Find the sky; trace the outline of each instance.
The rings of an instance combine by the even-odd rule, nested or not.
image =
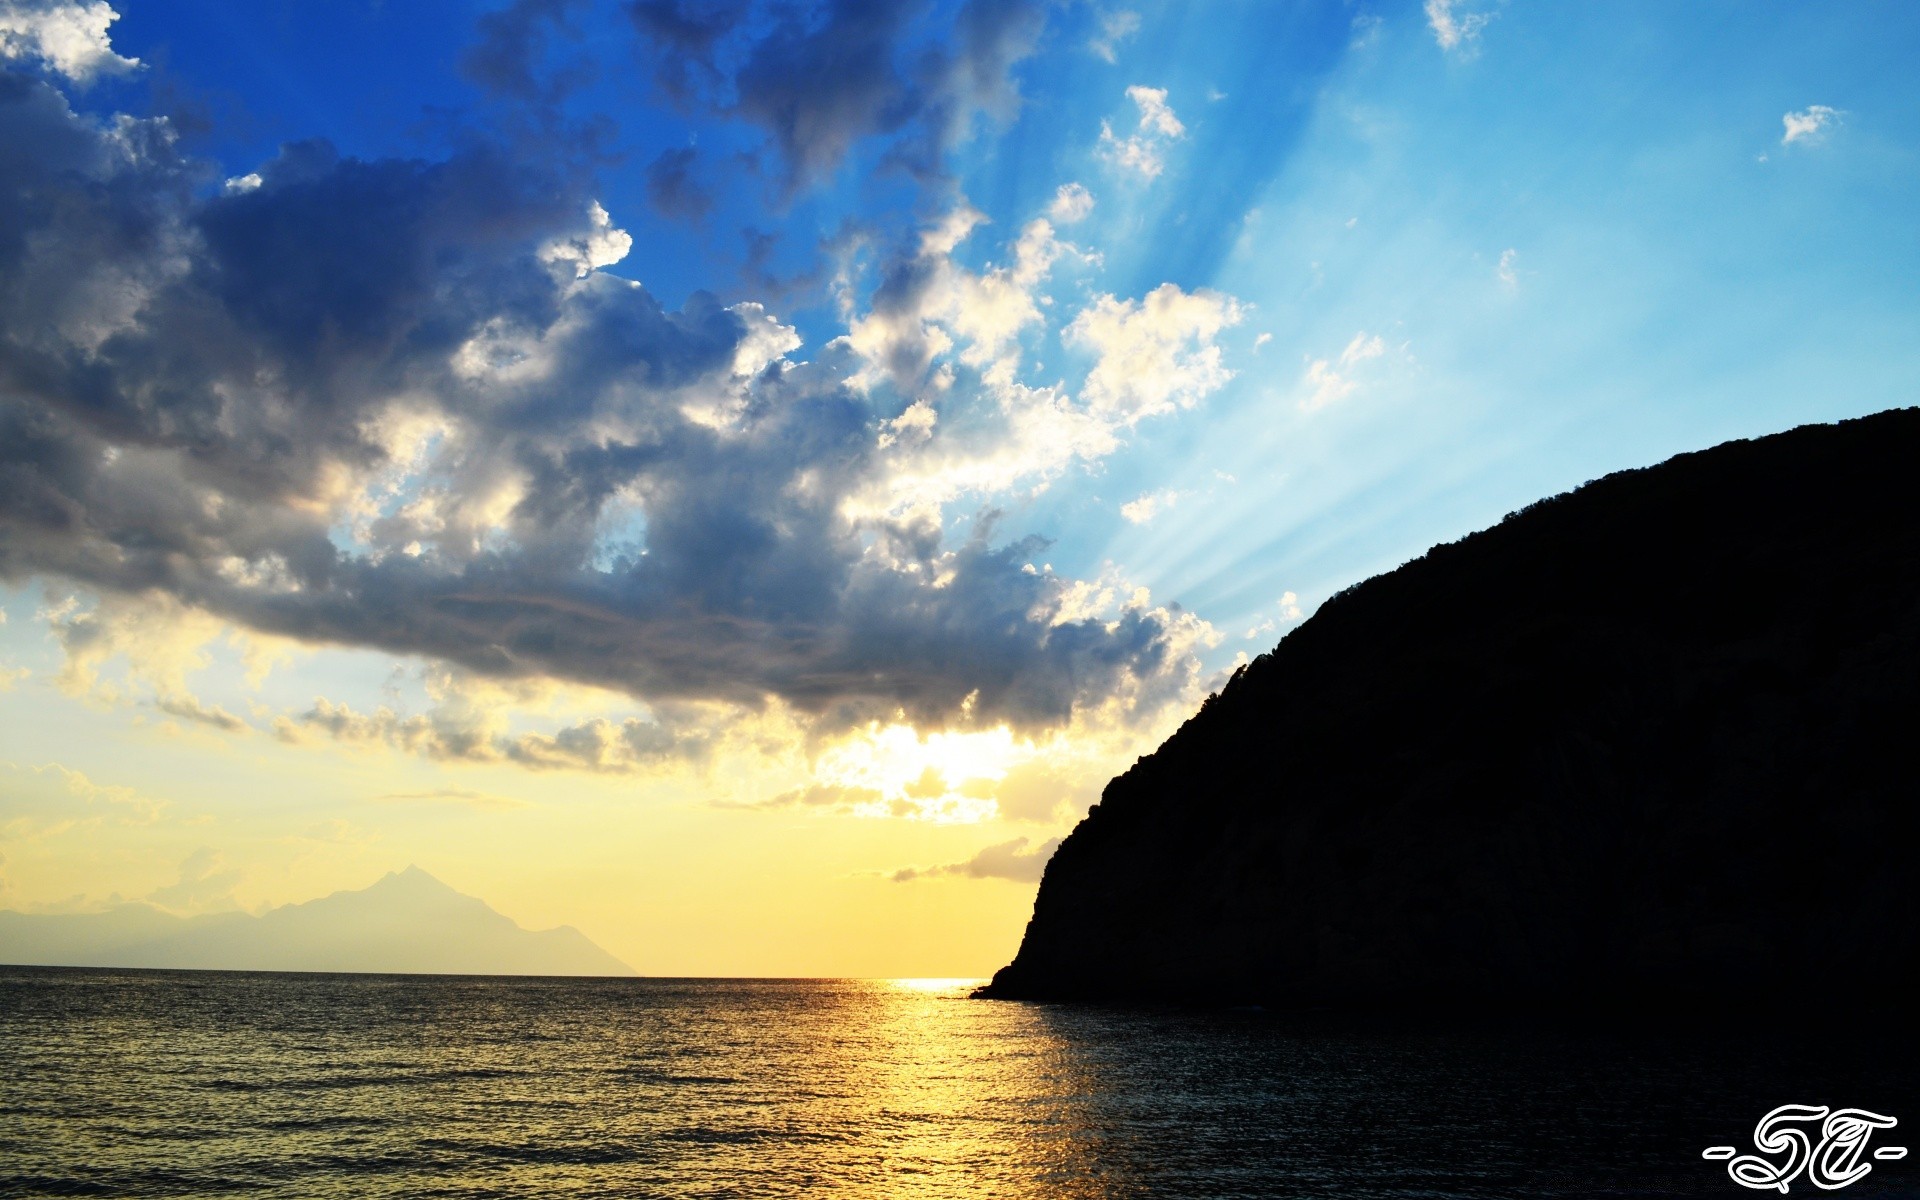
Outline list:
[[[1105,785],[1333,593],[1583,481],[1721,442],[1920,402],[1920,11],[1906,4],[1005,0],[265,0],[0,0],[0,908],[63,913],[144,901],[184,915],[303,901],[415,864],[533,928],[570,923],[646,975],[984,976],[1013,955],[1046,857]],[[1620,604],[1660,603],[1623,577]]]

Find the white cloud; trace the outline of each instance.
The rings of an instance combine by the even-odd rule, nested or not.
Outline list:
[[[1790,145],[1798,142],[1817,144],[1824,139],[1830,128],[1838,124],[1842,114],[1840,110],[1824,105],[1812,105],[1803,110],[1786,112],[1782,117],[1783,133],[1781,145]]]
[[[589,225],[586,230],[563,239],[557,239],[544,247],[541,253],[546,262],[574,266],[576,278],[584,278],[594,270],[616,264],[626,257],[632,246],[632,237],[625,231],[612,226],[610,214],[597,201],[588,208]]]
[[[1191,406],[1229,381],[1234,374],[1222,364],[1222,350],[1213,340],[1225,328],[1240,322],[1245,308],[1230,296],[1203,288],[1189,293],[1167,282],[1136,303],[1103,294],[1077,316],[1065,332],[1066,341],[1095,350],[1098,358],[1082,390],[1088,409],[1117,425],[1130,426],[1147,417]]]
[[[1134,85],[1126,88],[1126,94],[1138,107],[1140,115],[1135,132],[1123,139],[1114,134],[1110,123],[1103,121],[1100,142],[1101,155],[1121,168],[1152,180],[1162,173],[1165,166],[1164,154],[1168,141],[1185,136],[1185,128],[1166,101],[1167,90]]]
[[[1493,19],[1494,13],[1470,11],[1457,0],[1426,0],[1424,7],[1429,26],[1439,47],[1444,50],[1466,52],[1478,38],[1481,30]]]
[[[0,58],[35,59],[80,85],[90,84],[100,74],[119,74],[139,68],[139,60],[122,57],[112,50],[106,29],[120,16],[105,0],[0,0]]]
[[[166,715],[233,734],[251,732],[248,723],[220,706],[199,700],[188,685],[188,677],[207,668],[212,661],[208,648],[221,637],[248,657],[272,653],[274,648],[227,627],[222,621],[157,592],[144,595],[106,594],[88,609],[74,595],[49,605],[38,614],[63,652],[64,662],[53,682],[66,694],[105,706],[142,701]]]
[[[1118,45],[1138,32],[1141,26],[1141,19],[1138,13],[1126,10],[1102,13],[1098,19],[1099,31],[1088,43],[1089,48],[1094,54],[1110,64],[1116,61],[1116,49]]]
[[[1091,212],[1094,206],[1094,199],[1089,191],[1081,184],[1076,182],[1061,185],[1049,207],[1049,215],[1060,224],[1073,224],[1085,219]]]
[[[1277,615],[1268,617],[1247,630],[1243,636],[1247,639],[1253,639],[1273,631],[1283,624],[1289,624],[1301,620],[1304,614],[1296,593],[1287,590],[1276,603]]]
[[[1166,102],[1167,93],[1165,89],[1154,89],[1139,85],[1129,86],[1126,93],[1141,110],[1140,127],[1142,131],[1156,132],[1168,137],[1180,137],[1186,132],[1183,125]]]
[[[1115,451],[1125,430],[1148,417],[1190,406],[1231,378],[1214,338],[1241,318],[1242,307],[1227,295],[1163,285],[1138,301],[1100,294],[1061,332],[1066,343],[1093,351],[1094,361],[1077,397],[1063,384],[1036,386],[1021,382],[1022,338],[1028,330],[1054,321],[1043,288],[1057,259],[1097,260],[1058,238],[1047,219],[1030,221],[1013,247],[1012,262],[972,271],[953,261],[952,253],[979,223],[979,215],[965,208],[926,233],[913,266],[914,289],[897,302],[852,319],[842,343],[865,363],[853,380],[868,390],[886,381],[913,400],[876,434],[886,467],[849,500],[846,516],[939,521],[938,507],[961,494],[1001,494],[1024,484],[1037,493],[1073,461],[1093,461]],[[1054,202],[1076,199],[1070,186]]]
[[[1132,524],[1141,525],[1150,523],[1162,512],[1175,507],[1187,494],[1171,488],[1145,494],[1122,505],[1120,510],[1123,517]]]
[[[1510,288],[1517,287],[1519,281],[1516,267],[1517,251],[1511,247],[1501,253],[1496,269],[1496,275],[1500,282]]]
[[[1383,356],[1387,350],[1382,338],[1362,331],[1355,335],[1335,361],[1327,359],[1309,360],[1303,381],[1310,391],[1299,405],[1305,411],[1316,411],[1344,399],[1355,391],[1357,383],[1354,377],[1354,368],[1368,361]]]

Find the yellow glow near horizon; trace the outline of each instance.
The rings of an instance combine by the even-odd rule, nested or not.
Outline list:
[[[926,993],[936,993],[984,984],[987,980],[983,977],[965,977],[939,978],[902,978],[886,980],[889,985],[902,991]]]
[[[913,817],[945,824],[971,824],[990,820],[998,813],[995,802],[975,789],[1004,779],[1010,769],[1034,753],[1031,746],[1018,743],[1006,725],[980,731],[938,731],[924,734],[907,724],[874,725],[859,735],[830,748],[821,754],[815,773],[819,780],[843,788],[871,790],[885,799],[856,807],[857,814],[872,816],[901,815],[896,805],[904,802]]]

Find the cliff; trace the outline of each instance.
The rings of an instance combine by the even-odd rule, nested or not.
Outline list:
[[[1019,954],[980,994],[1003,998],[1164,1000],[1392,1008],[1756,1007],[1896,1004],[1919,963],[1915,805],[1920,793],[1920,408],[1728,444],[1598,480],[1337,595],[1271,651],[1243,669],[1167,742],[1117,779],[1049,862]]]

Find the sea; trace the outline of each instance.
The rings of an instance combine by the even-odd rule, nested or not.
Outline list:
[[[1904,1143],[1920,1123],[1911,1033],[1850,1017],[1844,1005],[1771,1026],[1632,1031],[1500,1021],[1424,1026],[1312,1014],[1012,1003],[968,999],[973,980],[551,979],[0,968],[0,1196],[519,1197],[1453,1197],[1750,1196],[1706,1150],[1721,1145],[1752,1155],[1757,1122],[1782,1105],[1861,1109],[1897,1119],[1855,1157],[1871,1168],[1841,1195],[1920,1196],[1920,1165],[1869,1153]],[[1805,1172],[1764,1194],[1828,1195]]]

